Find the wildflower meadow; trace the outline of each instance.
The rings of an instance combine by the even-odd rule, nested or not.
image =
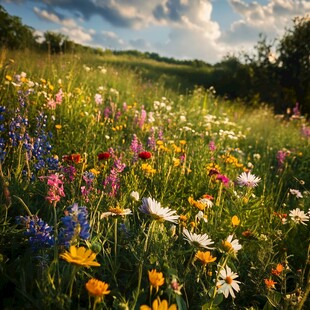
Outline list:
[[[310,126],[295,102],[291,103],[294,113],[289,116],[274,115],[269,107],[262,104],[253,109],[240,102],[218,97],[214,88],[172,89],[159,81],[143,79],[138,71],[124,67],[114,67],[101,56],[40,55],[2,50],[0,56],[0,282],[1,309],[204,309],[309,309],[310,275],[309,219],[310,215],[309,175],[310,159]]]

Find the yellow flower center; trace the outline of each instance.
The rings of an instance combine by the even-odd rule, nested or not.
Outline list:
[[[227,284],[231,284],[233,281],[234,280],[230,277],[228,275],[225,279],[225,281]]]
[[[227,241],[224,241],[222,242],[224,250],[228,252],[232,249],[232,244],[231,243]]]
[[[113,207],[109,208],[109,212],[113,213],[118,215],[123,214],[123,211],[120,207],[112,208]]]

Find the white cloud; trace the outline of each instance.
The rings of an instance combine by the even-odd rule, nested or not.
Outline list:
[[[102,31],[95,36],[93,41],[97,42],[96,43],[96,44],[100,44],[102,47],[110,49],[121,49],[128,48],[129,46],[126,42],[115,33],[111,31]]]
[[[59,24],[60,22],[60,20],[57,15],[54,14],[46,11],[47,10],[40,10],[39,8],[35,7],[34,6],[33,10],[39,17],[45,20],[55,23]]]
[[[310,13],[310,2],[306,1],[286,0],[270,0],[266,5],[260,4],[255,1],[248,3],[242,0],[229,0],[229,2],[236,13],[238,13],[242,18],[232,23],[230,29],[222,34],[220,40],[228,46],[233,46],[233,50],[253,50],[254,45],[259,41],[259,34],[263,34],[270,40],[277,38],[281,38],[285,31],[293,25],[293,18],[296,16],[303,16]]]
[[[173,57],[181,59],[202,59],[210,63],[213,63],[218,61],[225,55],[225,51],[222,45],[221,45],[215,40],[211,40],[206,36],[202,34],[199,30],[188,29],[184,28],[177,28],[172,30],[169,36],[169,41],[159,47],[159,51],[161,55]]]
[[[294,0],[270,0],[268,4],[264,5],[260,4],[255,1],[251,2],[248,4],[241,0],[229,0],[232,7],[237,13],[241,15],[242,20],[247,24],[260,30],[268,33],[268,30],[275,31],[278,33],[283,33],[285,26],[291,25],[293,17],[298,16],[303,16],[310,13],[310,2],[301,0],[298,1]]]
[[[93,38],[91,34],[80,27],[72,28],[62,27],[57,31],[69,37],[70,39],[71,40],[79,44],[85,45],[91,43]]]
[[[67,18],[63,19],[61,19],[55,14],[51,12],[45,11],[47,10],[42,10],[37,7],[34,7],[33,10],[37,16],[41,17],[40,18],[45,20],[51,22],[68,27],[73,28],[77,26],[77,25],[74,19]]]

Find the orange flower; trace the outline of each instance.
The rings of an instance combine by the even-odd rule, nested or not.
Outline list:
[[[281,264],[277,264],[276,269],[272,269],[271,272],[273,275],[279,276],[280,274],[284,269],[283,265]]]
[[[152,269],[154,270],[148,271],[148,273],[149,281],[151,285],[151,289],[152,287],[156,288],[156,291],[158,291],[158,288],[164,284],[165,280],[165,279],[162,272],[157,272],[156,269]]]
[[[201,252],[203,251],[198,251],[195,256],[195,258],[196,258],[204,265],[206,265],[215,261],[217,258],[212,256],[210,252],[211,251]]]
[[[268,289],[275,289],[275,284],[277,284],[277,282],[275,282],[271,279],[264,279],[265,284]]]
[[[185,215],[180,215],[179,219],[181,220],[179,221],[187,221],[187,216]]]
[[[90,296],[94,297],[98,302],[102,301],[102,300],[104,297],[104,295],[108,295],[110,292],[110,290],[108,290],[109,284],[93,278],[88,281],[85,286]]]

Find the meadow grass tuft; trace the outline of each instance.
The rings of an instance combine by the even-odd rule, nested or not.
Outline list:
[[[3,309],[99,309],[169,309],[213,309],[300,309],[309,306],[309,168],[310,164],[309,125],[304,117],[296,114],[289,118],[275,116],[267,106],[253,108],[217,97],[216,90],[197,86],[189,90],[180,86],[177,68],[169,67],[169,88],[166,80],[154,78],[160,72],[149,64],[149,78],[126,65],[121,66],[102,56],[78,55],[47,56],[29,52],[21,53],[2,50],[0,54],[0,202],[0,287]]]

